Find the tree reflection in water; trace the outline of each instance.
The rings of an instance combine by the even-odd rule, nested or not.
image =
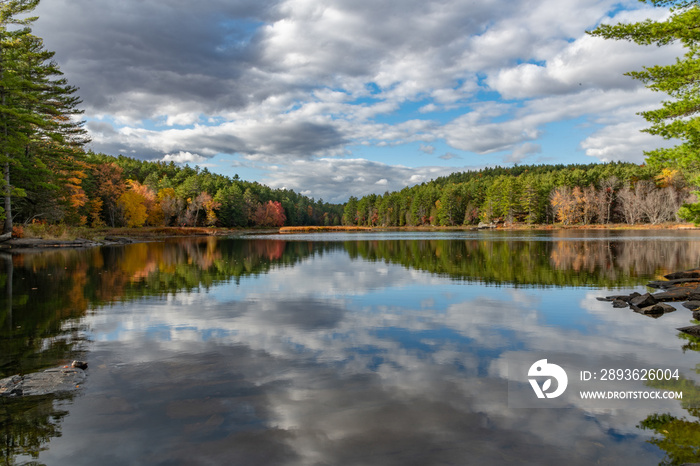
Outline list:
[[[559,232],[544,240],[536,235],[520,234],[517,238],[491,239],[476,236],[463,239],[432,239],[365,241],[360,236],[350,241],[290,241],[282,239],[226,239],[208,238],[186,239],[83,250],[58,250],[1,256],[0,285],[4,291],[0,297],[0,377],[32,372],[82,358],[89,347],[81,318],[116,302],[132,301],[145,297],[165,298],[177,292],[202,292],[222,283],[238,283],[242,277],[265,274],[276,268],[292,267],[312,257],[337,252],[372,262],[385,262],[469,282],[528,287],[626,287],[640,285],[649,279],[677,269],[689,268],[700,263],[700,241],[655,241],[652,248],[646,240],[591,236],[579,241]],[[0,399],[0,426],[4,464],[12,464],[20,457],[37,457],[51,437],[60,436],[60,423],[68,411],[64,404],[73,402],[72,398],[43,397],[22,399]],[[656,414],[642,421],[639,426],[658,435],[650,442],[667,452],[670,463],[697,459],[700,434],[698,422]],[[309,325],[335,327],[337,315],[320,312]],[[297,316],[309,305],[288,301],[286,311]],[[698,389],[688,380],[683,395],[698,400]],[[697,340],[684,336],[684,350],[697,351],[700,346]],[[271,313],[273,318],[286,319],[287,314]],[[688,411],[694,418],[699,413],[689,406]],[[328,312],[322,303],[320,309]]]
[[[678,418],[666,413],[662,414],[651,414],[637,425],[642,429],[652,431],[657,435],[648,442],[658,447],[666,453],[666,458],[659,465],[679,465],[700,462],[700,389],[694,381],[683,378],[681,380],[672,382],[658,381],[651,381],[646,384],[652,388],[679,391],[683,393],[683,399],[679,402],[693,419]],[[700,351],[700,338],[688,335],[684,333],[679,333],[679,338],[686,342],[682,350]],[[695,371],[700,374],[700,364]]]

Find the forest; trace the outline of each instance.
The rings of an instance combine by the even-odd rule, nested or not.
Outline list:
[[[351,197],[345,205],[331,204],[301,195],[291,190],[272,189],[262,184],[216,174],[204,168],[177,165],[172,162],[145,161],[127,157],[88,153],[74,153],[69,157],[47,160],[47,168],[38,179],[27,176],[20,170],[13,170],[13,178],[22,183],[24,194],[13,199],[14,223],[62,222],[70,225],[94,227],[189,226],[246,227],[278,227],[286,225],[344,225],[396,227],[405,226],[456,226],[503,222],[509,223],[581,225],[619,223],[636,224],[680,221],[684,203],[696,201],[691,189],[680,171],[665,169],[656,171],[648,167],[627,163],[576,165],[541,165],[489,168],[477,171],[461,172],[384,195],[371,194],[360,198]]]
[[[37,183],[26,182],[23,196],[15,198],[13,204],[15,223],[58,222],[89,227],[118,226],[138,227],[145,226],[172,226],[277,227],[285,225],[339,225],[343,206],[312,199],[290,190],[274,189],[256,182],[250,182],[213,173],[204,168],[186,166],[180,167],[172,162],[147,161],[121,156],[115,157],[102,154],[78,153],[65,159],[62,169],[45,172],[42,181]]]
[[[696,202],[696,197],[681,171],[667,168],[655,169],[648,166],[617,162],[618,163],[578,165],[527,165],[504,168],[499,167],[456,173],[395,192],[349,199],[344,208],[343,222],[348,225],[393,226],[413,226],[430,225],[449,226],[506,223],[582,225],[620,223],[629,224],[675,222],[681,221],[685,210],[684,204]]]

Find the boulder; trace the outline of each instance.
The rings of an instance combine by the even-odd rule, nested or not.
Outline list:
[[[700,321],[700,310],[697,310],[693,312],[693,319],[698,320]]]
[[[700,308],[700,301],[695,300],[693,301],[688,301],[682,304],[685,307],[691,310],[695,310],[699,308]]]
[[[621,299],[615,299],[612,303],[613,307],[616,308],[624,308],[628,307],[628,303],[625,301]]]
[[[681,287],[675,287],[667,290],[663,292],[656,293],[652,295],[657,301],[680,301],[688,299],[691,293],[695,293],[697,291],[695,288]]]
[[[65,367],[61,368],[49,369],[42,372],[27,374],[23,376],[17,375],[6,378],[0,380],[0,397],[9,397],[43,395],[47,395],[76,390],[85,378],[85,372],[81,368]]]
[[[630,305],[640,308],[645,308],[657,304],[657,300],[650,293],[646,293],[646,294],[638,296],[633,298],[629,301]]]
[[[672,306],[668,304],[663,303],[659,303],[649,306],[640,308],[634,311],[646,315],[662,315],[666,313],[675,311],[676,309]]]
[[[700,325],[694,325],[696,326],[691,326],[679,328],[677,330],[693,336],[700,337]]]

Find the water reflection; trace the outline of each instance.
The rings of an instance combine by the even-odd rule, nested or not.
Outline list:
[[[465,239],[438,239],[370,241],[347,241],[344,246],[351,256],[374,261],[386,261],[455,278],[480,281],[484,283],[549,286],[627,286],[640,283],[643,278],[669,273],[698,263],[700,256],[700,241],[668,241],[669,237],[637,236],[640,232],[611,236],[603,232],[592,231],[585,234],[565,230],[552,232],[545,236],[535,233],[467,235]]]
[[[696,463],[700,457],[700,421],[679,417],[666,413],[653,413],[642,420],[638,427],[645,430],[652,431],[656,434],[649,442],[664,451],[666,455],[661,464],[678,465]],[[659,389],[683,389],[683,398],[681,405],[691,417],[700,418],[700,388],[695,381],[684,379],[670,387],[668,382],[656,381],[647,384],[652,387]],[[696,369],[696,373],[700,373],[700,363]]]
[[[48,464],[213,463],[246,464],[541,464],[656,464],[664,457],[663,425],[697,414],[692,405],[662,403],[628,404],[609,409],[570,400],[569,410],[509,409],[507,360],[515,356],[527,360],[542,352],[559,355],[578,371],[578,364],[643,364],[652,367],[679,367],[691,387],[696,381],[697,352],[682,352],[675,328],[688,324],[689,312],[674,312],[656,321],[594,300],[601,293],[590,286],[636,286],[667,268],[687,268],[698,263],[696,241],[658,241],[659,255],[635,253],[625,242],[608,247],[566,241],[537,241],[538,247],[516,239],[507,246],[486,241],[444,240],[313,242],[274,240],[199,240],[13,256],[13,293],[10,307],[13,326],[1,325],[4,373],[60,363],[77,351],[89,350],[89,379],[83,392],[70,404],[44,404],[44,424],[53,418],[56,431],[44,434],[39,460]],[[1,421],[28,419],[20,408]],[[22,449],[9,450],[5,459],[21,458]],[[480,261],[488,261],[490,269],[481,270]]]
[[[56,406],[53,397],[36,397],[25,399],[8,399],[0,398],[0,429],[2,441],[0,460],[7,465],[15,464],[15,460],[22,457],[26,459],[31,458],[35,459],[39,457],[40,452],[45,451],[51,438],[60,436],[60,422],[69,412]]]

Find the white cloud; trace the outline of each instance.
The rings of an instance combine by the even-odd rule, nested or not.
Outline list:
[[[669,63],[679,52],[679,47],[643,47],[591,37],[584,33],[601,21],[635,20],[663,13],[630,0],[550,0],[539,2],[490,0],[474,3],[452,0],[437,2],[406,0],[401,2],[336,0],[320,3],[307,0],[204,0],[195,4],[121,0],[118,7],[106,0],[56,0],[39,4],[36,31],[55,55],[70,82],[78,86],[90,122],[94,150],[153,159],[187,160],[187,153],[209,158],[221,153],[237,154],[254,162],[276,164],[282,173],[297,160],[352,155],[349,148],[355,145],[381,148],[416,142],[430,155],[437,141],[477,155],[508,151],[507,162],[520,161],[536,145],[547,148],[546,124],[579,118],[601,126],[594,134],[580,133],[581,147],[599,159],[638,160],[639,149],[648,142],[629,121],[641,109],[657,105],[662,96],[641,90],[638,83],[621,74],[650,64]],[[499,158],[473,157],[481,166],[502,162]],[[396,160],[377,155],[375,162],[396,166]],[[399,187],[390,176],[386,187]],[[622,120],[605,119],[612,114],[621,115]],[[417,167],[416,179],[427,176]],[[316,193],[289,180],[298,189]],[[625,8],[609,19],[608,12]]]
[[[448,152],[441,156],[439,156],[440,159],[445,160],[449,160],[461,158],[460,156],[451,152]]]
[[[382,193],[386,191],[400,190],[404,187],[446,175],[454,170],[449,167],[439,167],[431,166],[412,168],[401,166],[385,164],[364,159],[344,159],[322,158],[314,160],[296,160],[286,166],[284,171],[269,173],[265,179],[265,183],[274,188],[284,188],[298,190],[306,187],[317,197],[321,197],[327,202],[345,202],[350,194],[357,196],[361,196],[372,193]]]
[[[539,144],[529,143],[525,143],[515,148],[511,154],[505,157],[506,162],[518,163],[530,155],[542,153],[542,149]]]
[[[430,155],[434,153],[435,149],[435,147],[431,145],[427,144],[421,144],[419,149],[423,152]]]
[[[189,152],[184,152],[182,151],[176,154],[167,154],[161,159],[165,162],[188,163],[200,163],[206,161],[208,159],[197,154],[193,154]]]

